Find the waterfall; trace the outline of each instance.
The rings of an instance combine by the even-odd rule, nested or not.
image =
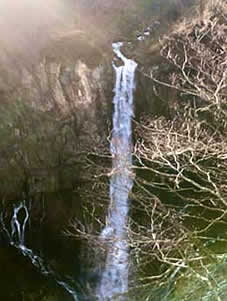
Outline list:
[[[37,255],[33,253],[31,249],[26,246],[25,241],[25,233],[26,229],[30,216],[29,212],[29,208],[27,206],[25,201],[23,201],[16,204],[18,205],[14,204],[13,213],[10,224],[10,230],[8,230],[4,222],[3,213],[1,215],[1,223],[3,230],[6,234],[11,245],[16,248],[25,256],[29,258],[34,266],[39,269],[39,270],[42,274],[46,275],[50,274],[50,272],[45,265],[43,259]]]
[[[115,94],[113,101],[114,106],[113,123],[113,128],[110,149],[112,156],[112,174],[110,182],[110,203],[108,213],[107,223],[101,234],[101,239],[107,243],[107,256],[104,270],[101,279],[101,283],[96,292],[99,300],[124,300],[123,296],[128,290],[128,252],[127,227],[128,214],[129,206],[128,202],[129,194],[133,186],[132,167],[132,139],[131,120],[133,116],[133,96],[135,72],[137,65],[133,60],[128,59],[121,53],[120,49],[123,44],[119,42],[113,44],[113,50],[117,57],[123,61],[124,65],[117,67],[113,62],[113,67],[116,73]]]
[[[29,210],[27,206],[25,201],[23,201],[16,205],[14,205],[13,213],[10,224],[10,230],[8,230],[6,226],[4,221],[3,212],[1,213],[0,218],[0,224],[3,230],[7,236],[10,244],[21,252],[21,254],[29,258],[31,262],[38,270],[42,274],[46,276],[50,277],[55,280],[58,285],[64,288],[64,290],[68,292],[72,297],[74,301],[78,301],[77,293],[74,288],[74,281],[69,277],[64,277],[66,280],[61,277],[49,266],[45,262],[41,257],[34,253],[32,249],[28,248],[25,243],[25,231],[30,217]]]
[[[20,205],[14,207],[13,215],[11,221],[11,230],[10,241],[13,246],[14,244],[23,249],[25,247],[24,243],[25,231],[28,219],[29,219],[29,214],[28,209],[25,203],[25,201],[22,202],[18,204]],[[20,223],[18,219],[18,215],[21,210],[24,210],[25,216],[23,219],[24,220]]]

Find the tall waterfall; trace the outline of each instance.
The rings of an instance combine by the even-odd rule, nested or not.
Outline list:
[[[132,139],[131,120],[133,116],[133,96],[135,72],[137,65],[133,60],[128,59],[122,54],[120,50],[122,43],[113,43],[113,50],[117,57],[123,61],[124,65],[117,67],[113,62],[113,67],[116,73],[115,94],[113,101],[114,106],[113,123],[113,130],[110,148],[112,156],[112,174],[110,182],[110,203],[108,215],[107,224],[100,237],[107,243],[107,255],[105,267],[102,276],[100,285],[97,291],[97,296],[99,300],[124,300],[123,294],[128,291],[128,254],[127,225],[129,205],[129,194],[133,185],[132,170]]]

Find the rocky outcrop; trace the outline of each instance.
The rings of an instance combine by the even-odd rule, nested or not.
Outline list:
[[[74,189],[80,173],[82,162],[81,155],[104,143],[106,135],[108,121],[110,117],[112,90],[112,73],[111,64],[102,52],[91,40],[84,37],[84,33],[73,33],[48,43],[40,52],[40,58],[32,63],[20,58],[14,59],[17,63],[13,64],[13,57],[7,53],[4,59],[4,63],[1,67],[0,89],[2,106],[0,112],[2,123],[0,131],[1,138],[4,142],[0,150],[1,154],[1,163],[0,176],[3,180],[1,190],[2,197],[9,196],[14,199],[19,194],[26,191],[30,193],[57,191],[61,189]]]

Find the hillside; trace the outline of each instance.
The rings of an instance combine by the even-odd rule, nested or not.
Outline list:
[[[133,157],[132,177],[135,185],[129,195],[130,210],[127,231],[130,253],[128,299],[135,301],[226,300],[226,272],[227,222],[226,217],[227,195],[227,106],[227,4],[220,0],[155,0],[127,1],[77,0],[19,1],[0,2],[0,8],[3,13],[0,29],[0,120],[0,196],[1,200],[0,267],[7,272],[0,287],[0,300],[50,301],[71,300],[71,296],[55,283],[60,275],[75,286],[80,301],[93,300],[95,288],[100,278],[102,262],[106,251],[100,241],[100,234],[106,223],[110,196],[109,189],[111,177],[116,171],[112,166],[113,157],[110,151],[115,75],[112,66],[112,60],[118,66],[122,66],[122,60],[113,56],[112,43],[120,40],[124,42],[122,52],[137,63],[136,80],[134,98],[135,116],[132,120],[133,144],[129,146]],[[16,237],[16,230],[12,228],[15,209],[23,199],[24,204],[18,218],[22,230],[22,224],[26,219],[26,207],[29,212],[28,224],[25,231],[26,242],[57,275],[41,275],[38,267],[16,249],[8,237]]]

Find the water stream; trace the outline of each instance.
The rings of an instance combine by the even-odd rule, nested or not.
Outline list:
[[[27,247],[25,241],[25,235],[29,220],[30,216],[28,206],[26,205],[26,201],[23,201],[14,206],[13,213],[10,224],[10,229],[7,229],[4,220],[3,213],[1,214],[0,221],[2,229],[7,236],[10,244],[14,247],[19,250],[22,255],[29,258],[31,262],[38,270],[42,274],[47,277],[53,278],[55,282],[71,295],[74,301],[78,301],[77,294],[73,286],[73,279],[67,278],[69,279],[65,280],[66,277],[62,277],[47,264],[43,259],[43,258],[33,252],[33,250]]]
[[[123,44],[119,42],[113,44],[113,50],[116,55],[124,64],[117,67],[113,62],[113,67],[116,73],[115,94],[113,101],[114,106],[113,123],[113,128],[110,149],[112,156],[112,173],[110,183],[110,202],[106,226],[101,234],[101,237],[107,245],[107,255],[105,267],[102,276],[100,285],[97,290],[97,296],[99,300],[124,300],[124,295],[128,290],[128,252],[127,229],[127,225],[129,206],[129,194],[133,186],[132,167],[132,137],[131,120],[133,116],[133,91],[135,87],[134,82],[135,72],[137,65],[133,60],[128,59],[121,53],[120,49]]]

